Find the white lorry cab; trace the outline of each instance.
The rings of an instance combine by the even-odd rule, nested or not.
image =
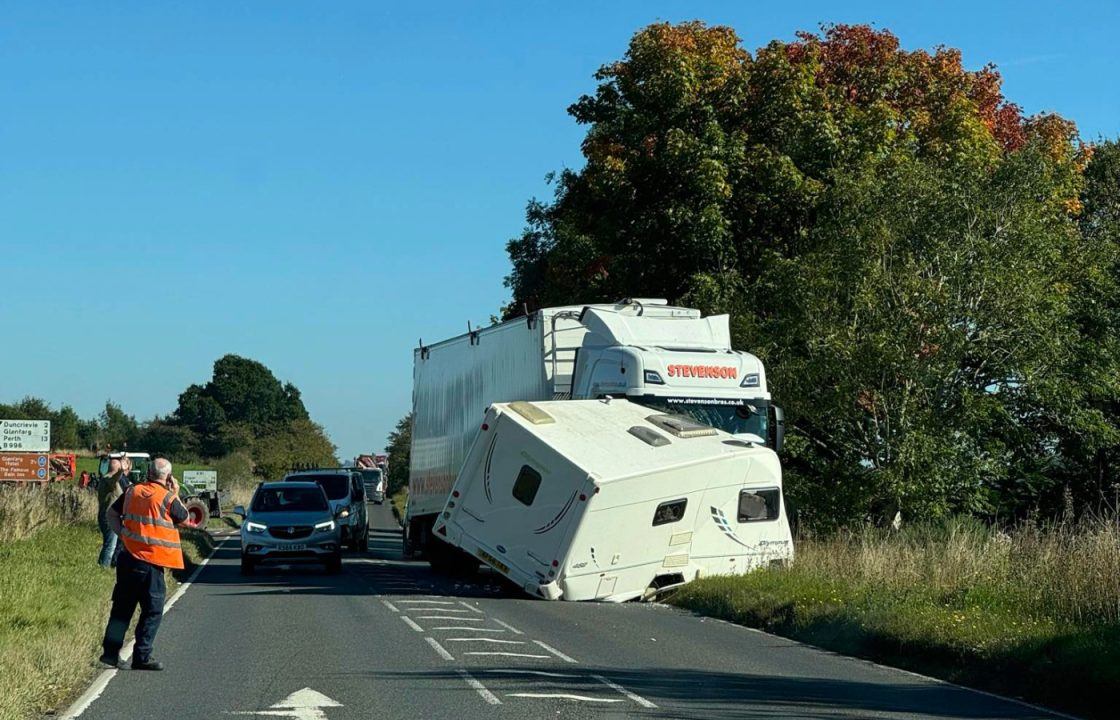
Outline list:
[[[497,570],[531,595],[547,599],[622,601],[648,596],[706,575],[740,574],[765,564],[790,561],[794,549],[782,497],[780,470],[776,454],[759,442],[744,441],[719,430],[623,400],[494,404],[489,410],[435,526],[436,536]]]
[[[755,445],[764,445],[778,452],[782,441],[782,412],[771,404],[764,367],[755,355],[732,348],[728,315],[703,317],[699,310],[672,306],[659,299],[629,299],[618,303],[550,308],[430,345],[420,344],[414,353],[413,425],[405,538],[405,552],[428,552],[433,542],[431,531],[479,429],[483,415],[492,403],[614,398],[625,399],[654,412],[681,415]]]

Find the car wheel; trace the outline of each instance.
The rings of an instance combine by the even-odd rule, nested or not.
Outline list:
[[[255,568],[255,564],[253,560],[242,554],[240,569],[242,575],[252,575]]]
[[[333,575],[341,572],[342,560],[341,554],[330,557],[326,563],[326,572]]]
[[[369,549],[369,530],[367,525],[361,541],[361,552],[366,553]]]

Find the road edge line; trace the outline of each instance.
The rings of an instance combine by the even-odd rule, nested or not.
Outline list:
[[[97,675],[89,686],[67,709],[63,714],[59,716],[60,720],[73,720],[81,716],[102,694],[119,669],[107,668]],[[222,538],[213,548],[210,553],[192,572],[188,578],[165,604],[163,613],[166,614],[194,581],[220,548],[224,545],[228,538]],[[127,662],[131,657],[134,644],[134,640],[130,640],[123,648],[120,656],[121,662]]]

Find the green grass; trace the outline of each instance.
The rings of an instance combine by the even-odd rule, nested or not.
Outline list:
[[[101,537],[94,524],[87,521],[42,528],[26,539],[0,543],[0,669],[0,720],[26,720],[54,709],[60,712],[99,669],[95,663],[100,651],[100,641],[108,615],[109,600],[114,581],[114,572],[100,568],[96,562]],[[208,535],[194,531],[183,531],[182,536],[188,567],[182,577],[213,548]],[[179,582],[169,576],[168,587],[169,597]]]
[[[399,522],[403,523],[407,505],[408,491],[406,486],[390,497],[393,511]]]
[[[1025,527],[1008,534],[993,532],[975,522],[961,521],[891,533],[868,529],[854,534],[799,542],[796,562],[791,567],[760,570],[746,576],[705,578],[684,586],[667,600],[674,604],[704,614],[760,628],[843,653],[861,656],[972,686],[1027,699],[1094,717],[1111,717],[1112,698],[1120,691],[1120,524],[1114,519],[1046,529]]]

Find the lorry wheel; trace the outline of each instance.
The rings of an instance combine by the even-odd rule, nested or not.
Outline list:
[[[255,567],[254,561],[244,555],[241,558],[240,570],[242,575],[252,575],[254,571]]]
[[[209,517],[209,508],[206,502],[197,497],[188,499],[183,503],[188,514],[187,521],[184,523],[187,527],[196,528],[204,527]]]

